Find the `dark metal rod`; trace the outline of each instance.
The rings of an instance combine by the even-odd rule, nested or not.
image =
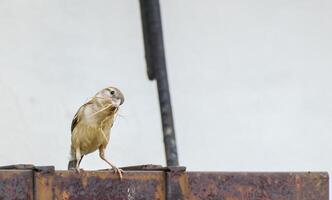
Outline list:
[[[159,0],[140,0],[141,15],[143,30],[145,51],[145,55],[147,66],[148,78],[151,80],[156,80],[157,84],[162,122],[165,150],[166,154],[167,166],[178,166],[178,159],[175,135],[175,132],[173,118],[169,88],[167,75],[165,55],[164,49],[162,29],[160,9]]]

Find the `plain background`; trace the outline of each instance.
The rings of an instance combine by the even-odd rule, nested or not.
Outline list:
[[[232,1],[218,0],[161,0],[165,44],[180,163],[192,170],[237,171],[332,171],[331,151],[332,131],[332,67],[332,1],[328,0],[236,0]],[[156,83],[147,80],[138,1],[126,0],[54,0],[0,0],[0,135],[0,165],[20,163],[31,163],[37,165],[55,165],[57,169],[65,169],[69,158],[70,130],[71,121],[79,106],[101,89],[110,85],[119,87],[125,95],[126,99],[112,132],[111,140],[106,154],[118,166],[153,163],[165,164]],[[95,153],[83,158],[82,167],[86,169],[107,168],[106,164]]]

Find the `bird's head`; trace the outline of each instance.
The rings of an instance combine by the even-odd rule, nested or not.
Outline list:
[[[108,87],[98,92],[95,96],[95,97],[100,98],[104,100],[110,101],[111,103],[114,107],[118,107],[123,104],[124,100],[124,97],[122,93],[118,88],[112,87]]]

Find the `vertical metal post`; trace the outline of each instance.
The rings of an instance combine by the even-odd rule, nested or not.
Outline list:
[[[148,78],[151,80],[156,80],[157,84],[162,122],[164,140],[167,164],[167,166],[178,166],[178,159],[173,118],[170,95],[167,74],[163,39],[161,19],[159,0],[140,0],[141,15],[143,30],[145,51],[145,55],[147,66]]]

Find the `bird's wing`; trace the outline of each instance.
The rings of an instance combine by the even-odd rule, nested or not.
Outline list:
[[[89,100],[88,102],[82,105],[77,112],[74,117],[72,121],[71,128],[71,132],[73,132],[73,131],[76,126],[81,120],[81,118],[83,115],[84,110],[87,105],[92,104],[91,100],[90,102]]]

